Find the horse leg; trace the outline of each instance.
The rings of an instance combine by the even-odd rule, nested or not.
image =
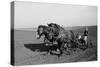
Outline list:
[[[60,53],[59,57],[60,56],[61,56],[63,52],[62,53],[61,44],[58,44],[58,49]]]
[[[44,40],[45,46],[49,46],[49,42],[46,37],[45,39],[44,37]]]

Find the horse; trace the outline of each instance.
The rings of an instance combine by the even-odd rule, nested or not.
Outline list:
[[[61,29],[65,30],[63,29],[65,28],[63,28],[59,25],[55,23],[46,24],[49,26],[47,27],[50,27],[52,31],[55,35],[56,36],[58,36]]]
[[[63,50],[63,46],[68,45],[72,46],[70,47],[75,46],[74,44],[75,42],[75,36],[72,30],[68,31],[67,31],[62,27],[59,25],[54,23],[51,23],[47,25],[52,29],[54,34],[56,34],[55,39],[58,43],[58,47],[62,55],[63,51],[62,48]],[[73,44],[73,45],[72,45],[72,44]]]
[[[72,30],[66,31],[68,30],[66,30],[62,27],[59,25],[54,23],[51,23],[47,25],[51,28],[49,29],[52,29],[53,34],[57,36],[55,36],[57,40],[58,39],[60,38],[60,39],[64,38],[68,38],[70,40],[75,40],[75,36]]]
[[[59,25],[54,23],[50,23],[50,24],[47,25],[49,26],[40,25],[38,26],[37,33],[39,36],[37,37],[38,39],[41,38],[42,35],[46,36],[44,38],[44,43],[48,44],[47,45],[47,46],[51,46],[50,51],[53,47],[53,44],[54,46],[56,41],[56,47],[58,47],[54,49],[57,49],[58,53],[59,51],[59,56],[62,55],[63,51],[63,46],[66,46],[67,44],[67,47],[70,46],[70,48],[73,47],[75,42],[74,41],[75,36],[74,35],[73,31],[69,30],[71,31],[66,31],[64,28]]]
[[[57,43],[56,45],[53,43],[54,39],[54,35],[50,28],[50,27],[43,25],[39,25],[37,31],[37,39],[38,39],[42,38],[40,37],[44,35],[44,40],[45,46],[49,46],[49,51],[51,54],[53,49],[54,50],[56,51],[58,47]]]
[[[44,43],[48,42],[48,44],[51,40],[52,41],[53,34],[50,30],[50,28],[44,25],[39,25],[37,31],[37,35],[36,33],[37,37],[36,35],[37,39],[38,39],[42,38],[40,37],[44,35]]]

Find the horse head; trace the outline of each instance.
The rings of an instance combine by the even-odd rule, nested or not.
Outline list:
[[[36,35],[37,39],[40,39],[43,34],[45,33],[45,29],[47,29],[47,26],[43,25],[39,25],[37,30],[37,34]]]
[[[53,35],[53,33],[49,27],[44,25],[39,25],[37,31],[37,37],[36,35],[37,39],[40,39],[42,35],[46,36],[44,37],[50,40],[52,39]]]

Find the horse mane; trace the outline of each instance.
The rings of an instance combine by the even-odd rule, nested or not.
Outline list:
[[[47,25],[50,27],[52,27],[52,25],[56,26],[54,27],[60,30],[62,29],[63,30],[65,29],[63,28],[59,25],[55,23],[51,23]]]
[[[40,27],[44,28],[47,28],[47,26],[43,25],[39,25],[38,28],[42,28]]]

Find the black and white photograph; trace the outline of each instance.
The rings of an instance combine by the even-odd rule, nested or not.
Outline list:
[[[97,6],[80,5],[68,4],[49,3],[33,2],[16,1],[12,1],[14,2],[11,2],[11,49],[11,65],[17,66],[30,65],[50,64],[63,63],[85,62],[96,61],[98,60],[97,51],[98,46],[97,43]]]

